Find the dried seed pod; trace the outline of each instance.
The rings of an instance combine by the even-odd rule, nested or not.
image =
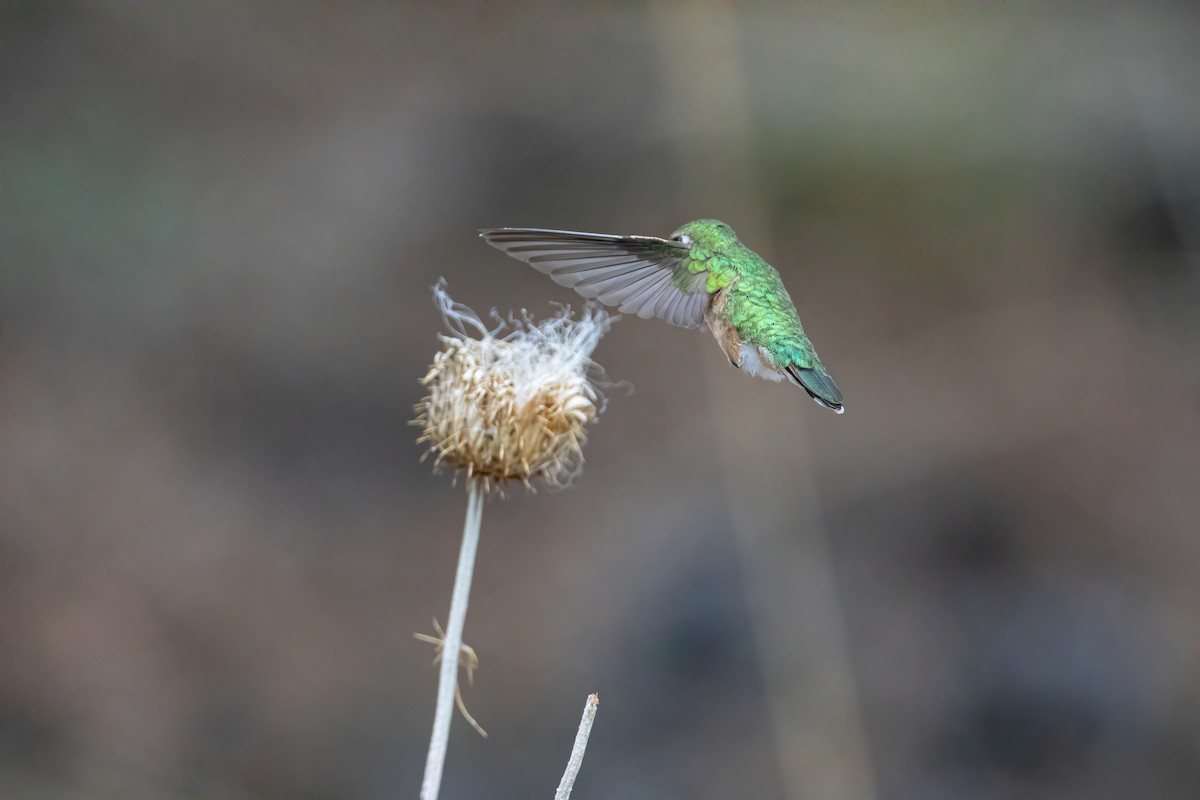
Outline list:
[[[451,333],[440,336],[443,345],[422,381],[429,393],[416,407],[416,424],[424,430],[419,440],[427,443],[436,465],[447,464],[490,487],[516,481],[530,487],[536,478],[551,488],[566,485],[581,467],[587,428],[603,411],[603,398],[594,381],[601,372],[590,356],[613,321],[603,309],[589,305],[577,320],[566,307],[550,318],[538,323],[527,317],[499,321],[489,330],[474,312],[449,298],[442,280],[434,289],[435,300]]]

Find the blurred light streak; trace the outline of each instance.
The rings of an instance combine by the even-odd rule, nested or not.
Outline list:
[[[1196,216],[1187,214],[1186,208],[1200,208],[1200,172],[1195,161],[1196,137],[1200,132],[1188,117],[1188,112],[1195,113],[1195,103],[1189,93],[1180,94],[1173,91],[1179,83],[1168,78],[1169,70],[1149,22],[1142,15],[1117,7],[1108,16],[1108,38],[1117,55],[1115,66],[1118,78],[1124,85],[1136,123],[1143,137],[1148,157],[1170,224],[1184,249],[1183,255],[1196,277],[1200,278],[1200,247]],[[1191,174],[1181,180],[1180,173],[1182,165],[1191,166]]]
[[[713,343],[705,336],[701,346],[730,516],[742,562],[764,677],[784,796],[796,800],[875,797],[874,776],[863,723],[803,419],[818,415],[806,397],[736,374],[713,351]],[[755,179],[754,134],[735,12],[726,6],[654,7],[654,21],[669,100],[665,113],[679,143],[682,205],[688,217],[718,215],[717,208],[735,204],[744,214],[730,222],[744,240],[766,253],[767,217]],[[822,413],[820,423],[840,424],[844,419]],[[712,211],[700,208],[698,200],[713,201]],[[854,398],[848,398],[848,408],[853,415]]]

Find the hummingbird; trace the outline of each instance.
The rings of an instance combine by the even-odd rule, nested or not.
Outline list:
[[[479,230],[482,240],[512,257],[525,262],[583,296],[644,318],[658,317],[675,326],[694,329],[707,326],[732,365],[750,375],[773,381],[790,381],[806,391],[818,404],[843,414],[843,396],[803,330],[798,314],[777,270],[741,242],[728,223],[704,218],[683,225],[668,238],[640,235],[618,235],[532,228],[492,228]]]

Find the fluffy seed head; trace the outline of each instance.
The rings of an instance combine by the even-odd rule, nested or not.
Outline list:
[[[613,320],[603,309],[589,304],[577,320],[565,306],[551,318],[535,323],[527,313],[504,320],[493,312],[496,324],[490,330],[472,310],[450,299],[442,279],[434,289],[434,298],[450,332],[439,336],[443,344],[422,382],[429,392],[416,407],[416,424],[424,430],[418,441],[427,443],[436,465],[447,464],[490,487],[518,480],[530,488],[535,478],[552,488],[566,485],[580,471],[587,427],[603,410],[603,398],[593,381],[602,373],[590,356]]]

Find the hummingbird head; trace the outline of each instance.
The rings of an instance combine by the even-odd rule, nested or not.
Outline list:
[[[707,250],[720,250],[739,241],[737,236],[729,225],[721,221],[710,219],[701,219],[684,224],[672,234],[671,240],[691,246],[698,246]]]

